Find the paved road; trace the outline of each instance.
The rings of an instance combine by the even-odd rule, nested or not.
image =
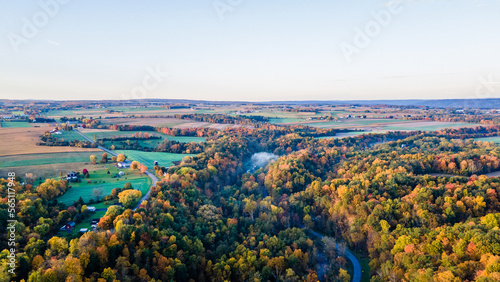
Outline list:
[[[98,148],[113,156],[118,156],[118,154],[104,147],[100,146],[98,146]],[[94,141],[79,131],[75,129],[73,131],[77,132],[79,134],[88,141],[92,143],[96,143]]]
[[[135,208],[133,209],[134,211],[139,208],[140,204],[144,201],[149,199],[151,193],[151,189],[149,189],[147,193],[144,196],[139,202]],[[158,179],[154,174],[148,171],[146,171],[145,174],[149,176],[152,180],[152,186],[156,186],[156,184],[159,180]]]
[[[350,251],[346,249],[346,257],[352,262],[354,270],[353,273],[352,281],[355,282],[360,282],[361,280],[361,266],[358,260]],[[322,239],[324,236],[320,234],[313,230],[309,229],[308,229],[312,234]],[[336,248],[339,249],[338,243],[337,245],[336,243]]]
[[[157,177],[152,173],[148,171],[146,171],[145,174],[149,176],[151,179],[153,183],[152,182],[152,186],[156,186],[156,183],[159,181]],[[133,209],[135,211],[139,206],[142,202],[149,199],[151,193],[151,189],[149,189],[147,193],[144,196],[139,202],[137,206]],[[113,155],[114,156],[118,156],[118,154],[102,146],[98,146],[98,148],[104,151],[109,154]],[[79,134],[88,141],[92,143],[96,143],[94,141],[79,131],[77,130],[73,130]]]
[[[353,265],[354,271],[352,279],[353,282],[361,282],[361,266],[357,258],[348,250],[346,250],[346,257],[351,261]],[[156,186],[156,183],[160,180],[152,173],[146,170],[145,174],[151,178],[153,183],[152,186]],[[149,199],[151,192],[150,188],[148,191],[133,210],[135,211],[139,206],[142,202]],[[98,148],[114,156],[118,156],[116,153],[102,146],[98,146]],[[75,131],[91,143],[95,142],[77,130],[73,130]],[[320,238],[325,237],[313,230],[310,230],[311,233]],[[336,248],[339,248],[338,244],[336,244]]]

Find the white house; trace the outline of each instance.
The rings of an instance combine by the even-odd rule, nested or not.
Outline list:
[[[119,168],[129,168],[131,164],[130,162],[118,162],[117,165]]]
[[[67,180],[70,181],[77,181],[79,177],[79,176],[76,172],[72,171],[71,172],[67,174]]]

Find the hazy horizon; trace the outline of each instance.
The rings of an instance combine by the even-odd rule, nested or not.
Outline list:
[[[365,1],[354,3],[321,0],[313,3],[302,1],[234,1],[220,0],[191,3],[176,1],[150,2],[146,5],[133,1],[92,1],[48,0],[29,2],[0,1],[4,7],[0,14],[0,61],[0,99],[64,100],[117,100],[134,98],[250,102],[295,101],[400,100],[500,98],[500,39],[496,38],[500,24],[496,11],[500,11],[500,1]]]

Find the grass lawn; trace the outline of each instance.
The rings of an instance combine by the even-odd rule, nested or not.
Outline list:
[[[115,152],[119,154],[123,154],[127,156],[128,160],[137,161],[144,165],[148,166],[148,168],[153,168],[154,164],[154,161],[158,161],[160,166],[173,166],[172,162],[177,161],[181,161],[183,157],[188,156],[196,156],[192,154],[180,154],[157,152],[145,152],[133,150],[116,150]]]
[[[11,167],[36,166],[39,165],[46,165],[64,163],[71,163],[90,162],[90,155],[94,154],[91,152],[68,152],[66,153],[48,153],[42,154],[22,155],[12,156],[0,157],[0,168]]]
[[[102,197],[110,194],[112,189],[117,188],[123,188],[126,182],[130,182],[133,188],[141,191],[143,195],[148,191],[152,183],[150,178],[142,174],[138,171],[134,171],[130,169],[123,170],[126,174],[120,178],[112,178],[112,176],[118,173],[119,169],[109,166],[110,174],[107,174],[106,170],[90,171],[90,178],[83,178],[81,183],[68,183],[69,186],[73,186],[65,194],[58,198],[58,201],[68,205],[72,204],[81,197],[86,202],[95,197],[92,194],[94,188],[98,188],[102,189]],[[90,185],[87,181],[91,181]]]
[[[1,127],[4,128],[29,128],[31,127],[30,123],[26,122],[15,122],[9,121],[11,122],[2,121],[1,123]]]
[[[96,212],[81,222],[75,225],[75,228],[73,229],[73,233],[78,233],[80,229],[85,228],[89,228],[87,229],[92,230],[91,227],[91,222],[93,218],[99,219],[105,215],[106,211],[98,211]],[[93,206],[92,204],[91,206]]]

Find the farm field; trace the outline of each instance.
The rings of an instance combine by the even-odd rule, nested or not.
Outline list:
[[[356,120],[333,122],[300,123],[300,124],[322,128],[346,128],[367,129],[371,129],[375,132],[400,131],[415,131],[419,130],[424,131],[433,131],[448,128],[473,127],[479,124],[467,123],[442,122],[428,121],[410,121],[404,120],[382,119],[366,119],[362,120]]]
[[[329,136],[317,137],[317,139],[324,139],[339,138],[343,138],[352,137],[364,134],[370,133],[374,133],[376,132],[366,131],[362,131],[360,132],[354,132],[338,133],[337,135],[333,136]]]
[[[72,187],[63,195],[58,198],[58,201],[68,205],[72,204],[81,197],[86,203],[91,199],[95,199],[93,192],[94,188],[100,189],[102,190],[102,194],[101,198],[110,194],[112,189],[117,188],[123,188],[126,182],[130,182],[133,188],[141,191],[144,195],[149,189],[152,183],[150,178],[140,173],[139,171],[130,169],[120,170],[110,165],[107,166],[111,174],[107,174],[107,170],[103,169],[95,171],[90,171],[90,178],[82,178],[82,182],[76,183],[75,181],[67,184]],[[124,171],[125,175],[120,178],[112,178],[120,171]],[[90,185],[87,181],[91,181]]]
[[[4,128],[29,128],[31,127],[30,123],[26,122],[22,122],[2,121],[1,123],[1,127]]]
[[[52,153],[36,154],[26,155],[8,156],[0,157],[0,168],[13,167],[35,166],[42,165],[46,165],[66,163],[81,163],[90,162],[90,155],[95,154],[91,152],[69,152],[67,153]]]
[[[160,166],[166,166],[164,167],[172,166],[174,161],[181,161],[183,157],[188,156],[196,156],[192,154],[180,154],[157,152],[146,152],[131,150],[116,150],[115,152],[119,154],[123,154],[127,156],[127,160],[128,159],[132,161],[137,161],[151,169],[154,165],[154,161],[158,161]]]
[[[34,127],[30,128],[0,128],[0,146],[0,156],[24,155],[29,154],[51,153],[70,152],[95,152],[101,150],[90,148],[62,147],[39,146],[35,145],[40,141],[40,136],[50,129],[50,127]]]
[[[71,141],[75,140],[82,141],[86,141],[86,139],[75,131],[61,131],[62,134],[55,134],[51,135],[59,139],[63,139],[66,141]]]
[[[175,136],[168,136],[166,139],[183,143],[196,142],[201,142],[205,141],[205,138],[199,137],[176,136]],[[140,140],[136,141],[143,147],[152,148],[154,148],[163,142],[164,139],[150,139],[146,140]],[[113,145],[117,146],[120,142],[125,142],[123,141],[104,141],[104,147],[109,148]]]
[[[475,139],[476,141],[489,142],[493,142],[497,144],[500,144],[500,136],[495,136],[493,137],[476,138]]]
[[[421,122],[410,122],[403,125],[398,125],[396,124],[387,126],[383,129],[387,129],[389,131],[398,131],[396,130],[405,131],[415,131],[419,130],[424,131],[432,131],[439,130],[447,128],[453,128],[468,127],[479,126],[479,124],[465,123],[443,122],[435,122],[431,121],[429,122],[423,121]]]
[[[122,137],[133,137],[134,133],[137,132],[143,133],[147,133],[151,136],[158,136],[169,140],[181,142],[186,143],[193,142],[202,142],[206,139],[202,137],[180,136],[172,136],[164,134],[160,132],[152,131],[126,131],[104,130],[94,130],[90,129],[88,130],[84,129],[79,132],[81,132],[91,139],[96,138],[97,140],[105,138]],[[162,142],[162,139],[155,140],[156,141]]]
[[[385,126],[392,123],[397,124],[408,122],[403,120],[383,119],[347,119],[349,120],[330,121],[322,122],[318,122],[300,123],[304,125],[322,128],[343,128],[364,127],[368,127]]]

